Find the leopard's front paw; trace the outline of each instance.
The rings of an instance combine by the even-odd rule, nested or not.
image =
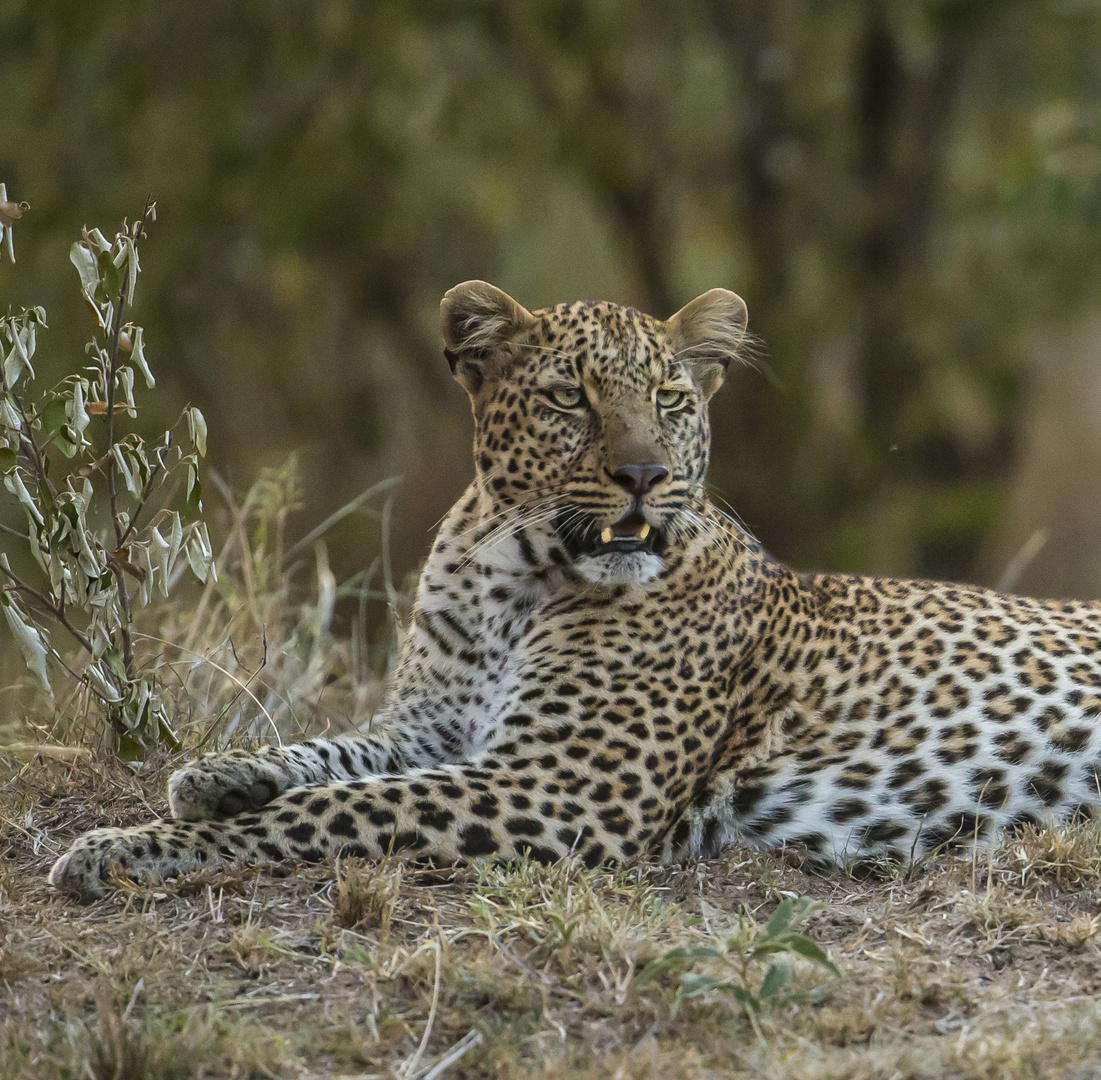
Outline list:
[[[168,785],[169,806],[173,817],[187,821],[224,820],[244,812],[259,809],[291,785],[278,764],[255,754],[231,753],[208,755],[171,774]]]
[[[214,823],[200,825],[168,820],[161,820],[128,829],[112,828],[94,830],[78,838],[66,854],[53,865],[48,880],[56,888],[89,900],[103,896],[110,890],[113,871],[137,880],[166,879],[200,867],[218,865],[243,854],[244,849],[239,843],[235,849],[227,839],[224,826]]]
[[[104,828],[87,833],[77,839],[67,853],[55,862],[49,874],[49,883],[57,889],[74,895],[85,901],[90,901],[106,895],[112,866],[117,867],[120,872],[140,876],[140,869],[134,859],[144,849],[134,846],[132,834],[135,830]]]

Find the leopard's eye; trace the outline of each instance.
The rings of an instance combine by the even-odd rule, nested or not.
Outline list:
[[[583,392],[579,387],[571,386],[560,386],[549,389],[548,395],[553,403],[562,409],[575,409],[582,405],[585,400]]]
[[[657,389],[655,399],[659,407],[667,411],[672,411],[684,405],[687,399],[687,391],[665,387]]]

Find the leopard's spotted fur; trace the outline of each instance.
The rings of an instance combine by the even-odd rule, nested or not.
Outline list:
[[[387,705],[367,736],[208,756],[175,773],[169,785],[173,820],[88,833],[52,868],[53,884],[89,896],[100,894],[110,862],[139,877],[232,861],[315,860],[343,850],[376,859],[393,850],[441,861],[521,853],[552,861],[576,850],[587,863],[709,855],[739,836],[761,845],[796,842],[823,860],[908,856],[989,836],[1010,823],[1060,819],[1097,800],[1101,765],[1101,610],[1097,605],[1030,600],[949,584],[792,573],[706,500],[703,485],[710,443],[706,404],[744,336],[745,306],[731,293],[713,289],[665,323],[612,304],[575,303],[532,314],[485,283],[468,283],[450,292],[442,305],[446,354],[474,404],[476,479],[443,524],[423,573],[412,626]]]

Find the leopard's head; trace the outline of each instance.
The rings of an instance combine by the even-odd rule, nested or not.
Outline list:
[[[578,302],[530,312],[493,285],[473,280],[448,291],[440,308],[446,355],[454,375],[470,395],[476,425],[474,448],[479,481],[498,520],[498,535],[538,537],[546,542],[530,546],[543,557],[569,565],[590,581],[606,585],[649,581],[660,573],[670,552],[696,533],[710,445],[707,403],[746,341],[746,304],[733,292],[713,288],[664,321],[612,303]]]

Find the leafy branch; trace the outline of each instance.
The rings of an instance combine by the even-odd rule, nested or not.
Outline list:
[[[40,306],[0,317],[0,469],[5,491],[22,507],[28,532],[3,524],[1,535],[25,541],[33,563],[16,573],[6,552],[0,552],[0,606],[37,684],[52,702],[51,666],[75,675],[107,714],[121,757],[138,759],[151,740],[178,745],[153,680],[141,671],[134,652],[132,627],[135,609],[149,603],[155,590],[166,599],[186,566],[202,582],[215,574],[209,537],[203,521],[198,461],[206,449],[206,422],[197,408],[186,408],[179,423],[186,426],[186,450],[169,430],[154,442],[120,430],[123,419],[136,420],[135,377],[139,373],[150,391],[156,383],[145,356],[144,328],[129,320],[140,270],[138,248],[155,216],[155,203],[149,199],[139,217],[108,240],[99,229],[84,229],[69,255],[80,276],[82,296],[95,321],[95,332],[85,348],[87,363],[33,402],[29,397],[38,334],[48,326]],[[70,666],[50,639],[53,626],[64,628],[80,648],[84,659]],[[186,473],[185,514],[166,506],[176,477]],[[6,191],[0,184],[0,226],[11,250],[11,222],[22,215],[7,213]]]

